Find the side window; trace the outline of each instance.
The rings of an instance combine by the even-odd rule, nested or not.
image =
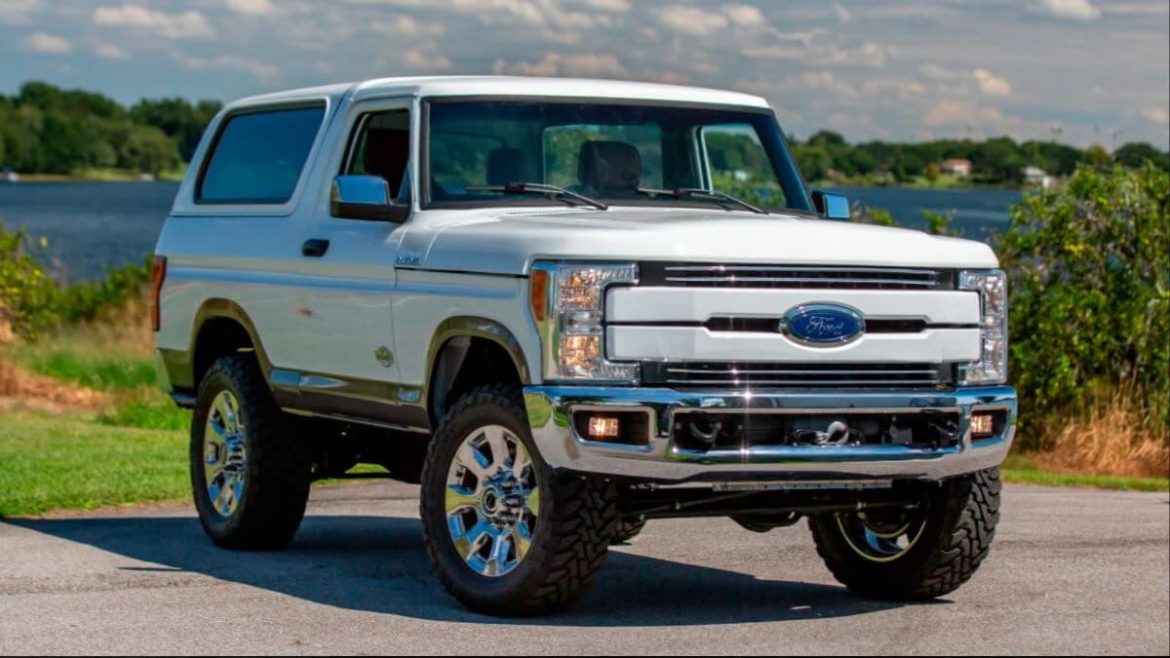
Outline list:
[[[379,176],[386,180],[392,195],[400,202],[409,199],[409,183],[406,175],[410,154],[410,121],[409,112],[406,108],[367,114],[359,120],[356,137],[352,141],[348,160],[343,170],[343,174]]]
[[[282,204],[291,199],[315,139],[320,129],[325,109],[323,105],[315,107],[243,113],[228,117],[216,140],[196,190],[196,202],[210,204]]]
[[[544,161],[544,182],[564,187],[575,188],[582,184],[579,167],[580,157],[585,143],[593,141],[621,143],[635,148],[641,160],[641,176],[640,185],[644,187],[661,187],[663,179],[662,170],[662,131],[657,122],[633,125],[568,125],[547,127],[543,133]]]
[[[761,144],[754,127],[748,124],[722,124],[702,127],[702,137],[710,169],[712,189],[771,207],[786,207],[785,197],[767,153]]]

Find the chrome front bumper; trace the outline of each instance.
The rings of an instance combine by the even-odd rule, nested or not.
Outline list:
[[[907,479],[939,480],[1000,465],[1008,452],[1015,434],[1017,405],[1015,389],[1005,386],[958,389],[954,391],[838,391],[826,392],[756,391],[684,391],[656,388],[526,386],[525,398],[532,435],[544,461],[554,468],[670,483],[697,482],[705,483],[811,481],[851,481]],[[960,443],[954,447],[931,449],[896,446],[760,446],[742,450],[715,450],[699,453],[682,450],[672,444],[670,433],[675,413],[689,411],[729,411],[748,414],[900,414],[930,412],[960,412]],[[651,414],[651,438],[648,446],[615,445],[584,440],[573,430],[572,411],[583,410],[647,411]],[[1002,435],[972,441],[969,427],[972,410],[1005,409],[1008,417]]]

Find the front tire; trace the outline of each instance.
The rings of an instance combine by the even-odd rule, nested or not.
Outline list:
[[[585,593],[604,561],[617,519],[615,486],[585,477],[554,474],[543,462],[532,441],[524,408],[514,391],[498,386],[485,386],[466,393],[447,412],[434,435],[423,468],[420,512],[428,557],[437,575],[448,591],[469,609],[491,615],[522,616],[544,614],[567,607]]]
[[[309,460],[298,436],[290,430],[283,414],[272,399],[261,371],[253,356],[244,353],[215,360],[200,384],[192,421],[190,447],[190,471],[195,505],[206,534],[219,546],[234,549],[274,549],[283,547],[292,539],[304,516],[311,478]]]
[[[818,552],[836,579],[857,594],[870,598],[890,600],[928,600],[953,592],[973,575],[989,551],[999,518],[1001,486],[999,470],[994,468],[946,481],[923,497],[922,506],[914,512],[884,510],[836,514],[810,518],[809,522]]]

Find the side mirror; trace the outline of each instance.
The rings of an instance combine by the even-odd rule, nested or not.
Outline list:
[[[818,213],[827,219],[844,220],[848,220],[851,216],[849,200],[845,195],[817,190],[812,192],[812,199],[815,207]]]
[[[333,217],[352,219],[378,221],[386,221],[398,223],[405,221],[409,213],[409,206],[392,203],[388,183],[381,176],[355,175],[341,175],[334,178],[331,195],[331,213]]]

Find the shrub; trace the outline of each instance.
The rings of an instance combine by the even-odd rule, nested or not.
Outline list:
[[[1011,304],[1011,378],[1020,391],[1023,448],[1047,449],[1070,421],[1081,418],[1120,391],[1128,391],[1142,427],[1163,444],[1170,440],[1170,248],[1170,175],[1149,165],[1139,170],[1081,168],[1061,188],[1027,195],[1011,211],[1011,226],[998,238],[998,252],[1009,275]]]
[[[54,321],[54,305],[57,286],[29,252],[36,248],[25,230],[9,231],[0,224],[0,325],[9,325],[15,334],[31,338]],[[45,247],[42,239],[40,247]]]
[[[92,321],[108,309],[123,306],[140,296],[150,280],[150,259],[143,265],[132,264],[110,270],[105,278],[99,281],[64,285],[57,282],[34,255],[48,246],[44,239],[32,240],[25,229],[8,230],[0,223],[0,326],[8,324],[15,334],[32,341],[44,330],[60,325]]]

